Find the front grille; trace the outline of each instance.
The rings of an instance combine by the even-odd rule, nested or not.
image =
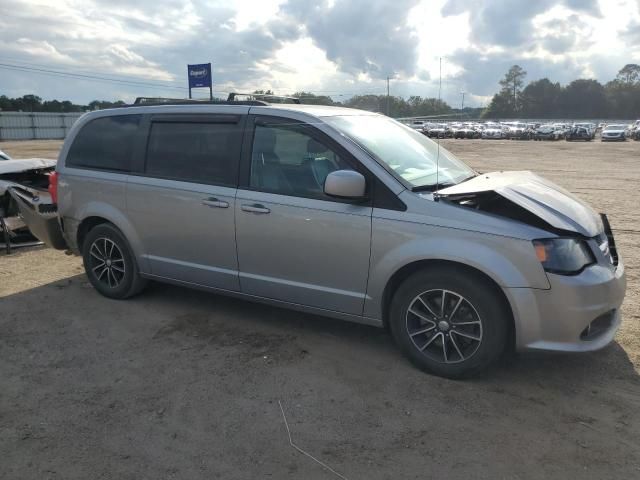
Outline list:
[[[602,315],[601,315],[595,319],[581,332],[580,339],[586,341],[593,340],[599,337],[607,331],[613,324],[615,317],[615,310],[612,310]]]
[[[604,229],[604,233],[606,236],[608,244],[608,248],[611,262],[614,266],[618,266],[619,259],[614,237],[612,232],[611,227],[606,214],[601,214],[601,218],[603,223]]]

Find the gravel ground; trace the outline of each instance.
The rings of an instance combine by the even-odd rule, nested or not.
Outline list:
[[[640,327],[639,266],[640,142],[616,144],[589,143],[447,140],[442,143],[478,170],[530,169],[555,181],[609,214],[630,281],[617,341],[603,351],[577,356],[521,356],[501,363],[481,378],[458,383],[422,374],[400,355],[385,331],[155,283],[142,295],[123,303],[102,298],[88,285],[78,258],[45,248],[28,249],[0,258],[0,479],[212,479],[285,478],[329,479],[337,476],[291,447],[280,408],[281,401],[295,443],[348,479],[501,478],[587,478],[640,478]],[[0,147],[14,157],[55,156],[61,142],[3,142]]]

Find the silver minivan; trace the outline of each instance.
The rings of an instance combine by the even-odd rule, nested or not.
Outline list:
[[[625,275],[606,216],[595,213],[588,205],[556,185],[530,172],[477,173],[422,133],[382,115],[346,108],[248,103],[135,106],[87,113],[74,125],[65,142],[49,190],[58,207],[58,220],[66,246],[82,256],[89,281],[105,296],[122,300],[140,292],[149,279],[194,287],[327,316],[389,328],[401,349],[418,367],[435,374],[453,378],[477,374],[508,350],[581,352],[599,349],[611,342],[621,321],[620,308],[625,292]]]

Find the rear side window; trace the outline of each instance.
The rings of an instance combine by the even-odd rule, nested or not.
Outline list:
[[[84,126],[77,135],[69,151],[66,161],[67,166],[126,172],[130,170],[134,146],[142,116],[138,115],[123,115],[99,118],[91,121]]]
[[[152,123],[149,136],[145,172],[150,176],[199,183],[230,186],[237,186],[237,172],[241,143],[241,132],[237,123],[161,121]]]

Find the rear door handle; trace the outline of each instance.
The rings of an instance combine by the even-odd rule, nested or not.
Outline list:
[[[261,214],[266,214],[270,213],[270,209],[265,207],[264,205],[255,203],[257,204],[250,204],[252,205],[244,204],[241,207],[241,209],[246,212]]]
[[[227,208],[229,207],[229,203],[224,201],[221,201],[214,197],[210,197],[202,200],[202,205],[214,208]]]

